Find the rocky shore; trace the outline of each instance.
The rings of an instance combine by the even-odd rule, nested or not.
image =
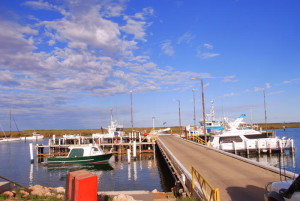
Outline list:
[[[45,200],[45,201],[49,200],[54,201],[65,200],[65,188],[63,187],[52,188],[50,187],[44,187],[40,185],[35,185],[30,187],[25,189],[26,188],[15,189],[11,191],[6,191],[1,194],[0,195],[0,200],[4,200],[9,201],[9,200],[13,201],[24,200]]]

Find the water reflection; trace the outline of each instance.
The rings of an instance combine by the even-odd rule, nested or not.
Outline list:
[[[278,153],[270,155],[266,154],[265,154],[258,156],[250,156],[249,159],[256,161],[264,165],[267,165],[275,167],[282,169],[285,169],[289,171],[295,172],[296,170],[296,165],[295,154],[291,154],[283,152],[285,153],[282,154]]]

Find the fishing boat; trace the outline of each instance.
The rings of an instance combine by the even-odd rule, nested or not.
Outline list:
[[[96,141],[100,143],[101,142],[103,142],[103,139],[113,139],[117,137],[121,137],[125,135],[124,129],[123,125],[117,123],[117,121],[113,119],[112,108],[111,111],[111,116],[110,125],[108,125],[108,127],[104,129],[107,129],[107,133],[103,133],[103,132],[103,128],[101,126],[102,133],[94,133],[92,134],[92,138]]]
[[[210,114],[206,114],[206,120],[204,121],[200,121],[200,126],[195,126],[197,125],[191,126],[192,125],[187,125],[185,129],[188,135],[192,135],[203,136],[204,134],[204,128],[206,129],[206,133],[210,135],[219,134],[224,130],[224,122],[220,120],[216,120],[215,115],[214,106],[214,102],[212,99],[211,104]]]
[[[88,145],[78,145],[70,146],[68,147],[70,151],[69,152],[67,156],[56,157],[50,158],[47,159],[46,165],[58,165],[83,164],[89,164],[102,163],[106,162],[111,158],[112,154],[113,153],[107,153],[109,154],[104,153],[102,149],[98,146],[95,144],[90,144]]]
[[[32,136],[20,137],[21,140],[40,140],[44,138],[44,136],[39,133],[35,132],[34,133],[33,131]]]

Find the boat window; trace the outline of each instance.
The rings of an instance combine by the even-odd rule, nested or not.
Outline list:
[[[93,149],[92,147],[93,152],[98,152],[99,151],[98,148],[93,147]]]
[[[242,142],[242,140],[240,136],[229,136],[227,137],[220,137],[220,143],[232,143],[233,141],[236,142]]]
[[[268,134],[267,133],[263,133],[261,134],[255,134],[245,135],[246,138],[251,139],[267,138],[268,138]]]
[[[116,128],[116,131],[123,131],[123,128]]]
[[[69,157],[82,157],[84,152],[84,150],[82,149],[77,148],[79,149],[72,149],[69,155]]]

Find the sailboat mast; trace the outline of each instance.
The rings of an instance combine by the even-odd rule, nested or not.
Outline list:
[[[11,108],[10,110],[10,134],[9,132],[11,138]]]

